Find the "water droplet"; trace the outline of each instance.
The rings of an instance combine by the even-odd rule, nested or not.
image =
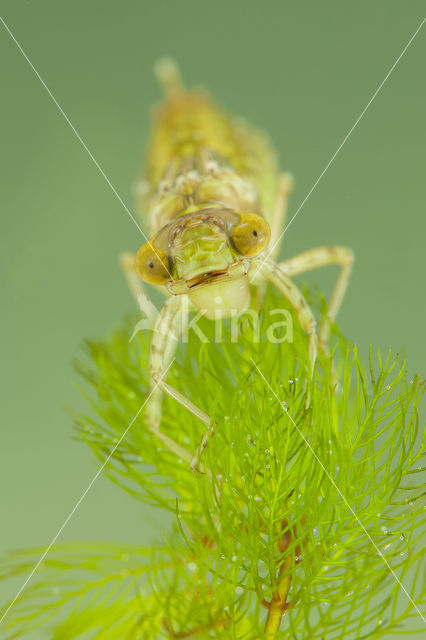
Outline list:
[[[249,457],[249,453],[247,452],[245,452],[244,455],[245,457]]]
[[[231,561],[234,562],[236,561],[237,557],[238,556],[234,555],[231,557]]]
[[[270,449],[265,449],[265,453],[268,454],[270,454]]]
[[[248,495],[248,499],[251,500],[253,496],[252,495]]]
[[[289,384],[293,384],[294,382],[294,380],[292,379],[290,379],[288,380]]]
[[[387,528],[384,524],[382,527],[381,525],[381,531],[385,534],[389,533],[388,532]]]
[[[197,569],[197,565],[193,562],[191,562],[187,564],[187,567],[189,571],[193,572]]]
[[[267,464],[265,465],[267,469],[270,469],[271,465],[269,464]]]
[[[223,553],[221,556],[221,560],[222,558],[223,560],[227,558],[226,557]]]
[[[228,415],[226,415],[225,417],[224,415],[224,420],[229,420],[230,419]]]
[[[401,534],[399,539],[402,541],[406,539],[405,538],[404,534]]]

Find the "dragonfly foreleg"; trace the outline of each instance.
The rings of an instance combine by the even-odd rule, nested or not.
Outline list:
[[[208,439],[212,436],[214,431],[212,418],[201,409],[182,393],[168,383],[163,379],[162,372],[166,370],[172,360],[184,326],[184,296],[173,296],[166,301],[155,323],[150,350],[150,373],[152,381],[152,386],[156,387],[153,391],[150,401],[147,406],[147,425],[155,432],[159,428],[161,417],[162,391],[173,398],[200,420],[208,429],[194,455],[184,458],[189,461],[192,469],[197,470],[200,455],[207,445]]]
[[[138,302],[139,296],[144,293],[144,286],[141,279],[138,275],[135,270],[135,257],[133,253],[129,252],[122,252],[119,256],[119,263],[122,270],[126,279],[129,289],[132,295],[136,302]]]
[[[295,284],[277,264],[269,261],[264,261],[260,258],[252,260],[252,268],[254,272],[266,279],[279,289],[295,310],[296,314],[301,326],[308,334],[309,346],[310,373],[313,374],[315,364],[317,355],[318,343],[318,338],[316,328],[316,321],[313,313],[306,301],[303,295]]]
[[[286,214],[287,210],[288,200],[293,188],[294,180],[290,173],[281,173],[277,180],[276,189],[270,225],[271,227],[271,234],[270,245],[271,249],[270,256],[272,259],[276,259],[279,253],[285,225]]]
[[[269,245],[271,248],[268,257],[276,260],[280,250],[285,224],[287,210],[288,200],[293,188],[294,180],[290,173],[281,173],[276,182],[276,187],[270,222],[271,234]],[[257,277],[253,279],[253,284],[258,285],[255,300],[257,309],[261,308],[265,294],[266,286],[266,282],[260,282],[260,272]]]
[[[328,342],[330,330],[330,324],[334,322],[346,291],[351,273],[354,260],[353,250],[348,247],[338,246],[327,246],[325,247],[319,247],[306,251],[278,264],[278,267],[290,277],[316,269],[324,266],[333,265],[340,266],[340,271],[334,286],[328,305],[327,312],[321,323],[318,336],[320,344],[325,351],[328,352]]]

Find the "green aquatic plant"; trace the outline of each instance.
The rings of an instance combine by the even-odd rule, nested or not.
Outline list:
[[[204,319],[199,325],[210,342],[201,342],[195,335],[179,348],[167,379],[216,419],[214,431],[197,461],[198,472],[192,471],[188,462],[203,436],[203,424],[170,398],[164,398],[162,430],[174,443],[172,447],[145,426],[142,405],[148,394],[149,331],[140,331],[129,341],[137,318],[130,318],[105,342],[87,342],[85,360],[77,365],[90,406],[88,414],[75,417],[78,437],[89,445],[107,476],[138,500],[170,513],[173,524],[169,531],[159,531],[156,548],[111,544],[56,544],[3,621],[3,638],[20,638],[39,626],[54,640],[88,639],[125,640],[180,638],[254,639],[259,638],[319,639],[403,637],[417,628],[424,588],[421,578],[424,507],[420,476],[425,439],[419,424],[418,406],[426,385],[416,376],[409,380],[405,364],[391,355],[371,354],[365,368],[356,349],[334,328],[332,354],[319,357],[314,380],[310,382],[307,338],[294,321],[292,342],[272,343],[266,336],[272,321],[268,310],[283,305],[282,298],[268,289],[260,319],[260,339],[256,342],[251,322],[244,322],[236,342],[229,322],[225,322],[222,342],[215,343],[212,323]],[[28,576],[44,549],[13,553],[1,562],[0,579]]]

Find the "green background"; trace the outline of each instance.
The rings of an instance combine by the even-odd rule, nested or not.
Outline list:
[[[188,85],[204,83],[223,106],[268,131],[280,154],[282,168],[291,171],[297,180],[289,211],[294,213],[422,20],[421,1],[340,2],[152,1],[137,2],[12,0],[0,2],[2,17],[129,208],[133,209],[132,184],[136,179],[148,133],[150,108],[161,97],[152,72],[154,61],[165,53],[178,59]],[[74,440],[65,405],[78,409],[85,405],[75,388],[71,360],[79,355],[84,338],[106,336],[134,306],[116,262],[119,251],[139,248],[140,234],[5,29],[0,24],[1,272],[3,283],[0,482],[1,492],[0,550],[48,544],[97,470],[86,448]],[[424,159],[422,64],[426,34],[423,28],[289,229],[282,250],[283,258],[319,244],[347,244],[355,248],[357,263],[339,320],[344,333],[358,344],[365,358],[370,345],[405,353],[410,371],[425,375],[425,270]],[[100,477],[62,534],[61,540],[85,539],[147,542],[160,535],[165,521]],[[308,280],[329,288],[335,273],[310,274]],[[14,596],[15,583],[0,589],[1,598]]]

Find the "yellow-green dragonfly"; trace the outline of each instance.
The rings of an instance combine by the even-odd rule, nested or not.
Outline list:
[[[212,433],[211,418],[189,399],[167,383],[163,376],[173,358],[181,330],[184,301],[210,318],[224,317],[244,311],[250,303],[250,286],[266,280],[275,285],[291,304],[301,325],[308,335],[310,360],[312,371],[316,360],[318,344],[326,350],[330,324],[335,319],[347,287],[353,261],[351,248],[339,246],[318,247],[277,263],[285,222],[287,203],[293,184],[291,174],[279,172],[276,156],[267,137],[239,119],[230,117],[213,104],[205,90],[186,91],[174,61],[166,59],[157,64],[157,74],[165,92],[165,101],[155,111],[155,124],[148,150],[146,174],[138,185],[140,214],[149,232],[149,241],[142,246],[135,256],[127,253],[122,256],[122,264],[135,297],[142,291],[139,278],[162,289],[167,297],[155,324],[151,342],[149,367],[152,380],[152,394],[146,410],[146,422],[153,431],[178,453],[183,452],[160,431],[162,392],[169,394],[201,420],[208,429],[197,454],[203,449]],[[314,315],[291,277],[327,265],[337,265],[341,268],[328,304],[328,311],[318,331]]]

